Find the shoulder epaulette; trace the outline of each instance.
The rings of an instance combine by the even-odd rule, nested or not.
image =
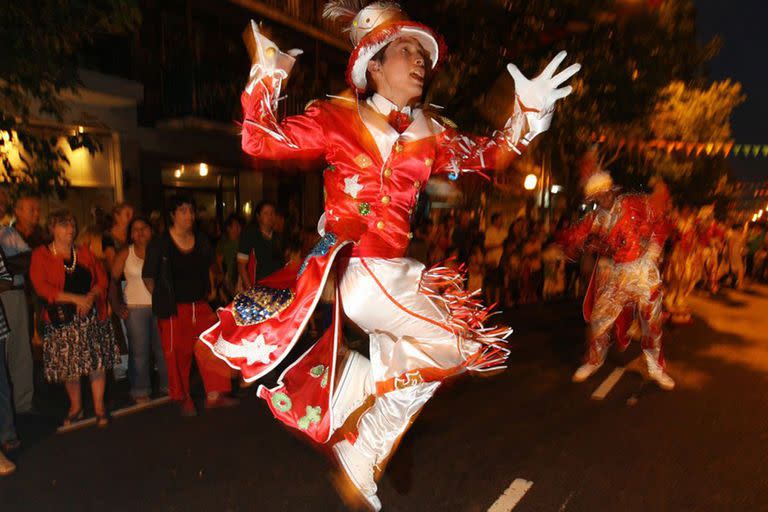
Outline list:
[[[453,129],[458,129],[458,128],[457,124],[450,119],[444,116],[438,114],[437,118],[441,120],[445,125]]]

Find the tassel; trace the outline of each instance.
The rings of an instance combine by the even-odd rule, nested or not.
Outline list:
[[[484,306],[480,297],[481,290],[467,291],[464,287],[464,277],[466,270],[463,265],[456,269],[448,267],[445,262],[423,272],[419,291],[445,308],[449,315],[449,324],[457,335],[463,340],[480,346],[467,359],[464,364],[467,369],[473,371],[488,371],[504,368],[509,353],[506,338],[512,334],[512,329],[505,327],[486,327],[485,323],[494,315],[495,304],[489,307]]]

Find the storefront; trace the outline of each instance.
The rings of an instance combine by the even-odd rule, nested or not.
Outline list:
[[[70,129],[86,131],[99,142],[102,151],[92,154],[85,148],[79,148],[73,151],[69,147],[63,140],[60,144],[69,163],[65,168],[65,175],[71,184],[63,197],[52,195],[43,197],[41,203],[43,220],[48,212],[60,208],[67,208],[71,210],[81,227],[93,225],[101,218],[100,212],[110,213],[114,204],[123,201],[123,183],[120,153],[120,138],[117,133],[90,127],[77,126]]]
[[[172,195],[183,194],[192,198],[197,206],[199,220],[215,219],[220,221],[232,213],[241,213],[241,208],[239,192],[239,170],[211,165],[205,162],[193,163],[180,163],[166,164],[161,171],[161,179],[163,200],[165,204]]]

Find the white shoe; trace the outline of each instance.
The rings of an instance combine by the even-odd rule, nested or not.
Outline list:
[[[377,490],[377,486],[374,479],[374,462],[359,452],[350,442],[345,439],[337,443],[333,447],[333,451],[347,478],[356,489],[365,502],[367,506],[376,512],[381,511],[381,503],[376,494]]]
[[[644,352],[648,370],[648,375],[652,380],[656,381],[660,388],[667,391],[674,389],[675,383],[673,379],[667,374],[659,363],[659,359],[660,349],[646,349]]]
[[[653,371],[649,370],[649,376],[652,380],[656,381],[660,388],[666,391],[670,391],[674,389],[675,385],[675,381],[665,372],[661,369]]]
[[[332,427],[334,431],[343,425],[349,416],[363,404],[369,395],[373,394],[374,390],[371,375],[371,365],[369,360],[355,351],[350,351],[345,361],[341,375],[331,403],[333,423]]]
[[[572,381],[578,383],[583,382],[599,370],[603,364],[603,362],[593,364],[595,363],[586,363],[579,367],[573,375]]]
[[[0,476],[6,476],[11,474],[15,472],[16,468],[15,464],[5,457],[5,456],[0,450]]]

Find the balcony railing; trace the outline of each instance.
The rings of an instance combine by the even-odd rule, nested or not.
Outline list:
[[[322,18],[322,11],[327,0],[231,0],[232,2],[272,21],[285,24],[317,39],[343,50],[349,50],[349,44],[339,32],[338,28],[334,23]]]
[[[231,0],[230,10],[225,12],[199,8],[187,13],[169,4],[147,13],[145,17],[145,38],[141,41],[147,46],[138,53],[143,59],[140,67],[145,75],[145,100],[141,114],[141,123],[152,124],[158,120],[182,117],[197,117],[217,121],[228,122],[238,117],[239,99],[248,69],[248,57],[242,46],[241,35],[243,14],[263,20],[288,40],[298,31],[327,44],[305,46],[307,53],[300,62],[305,73],[302,81],[294,79],[286,100],[280,104],[280,114],[290,115],[302,112],[307,101],[325,93],[329,87],[334,90],[340,87],[332,81],[334,76],[343,76],[344,58],[340,59],[334,54],[347,55],[337,49],[347,44],[321,15],[325,0]]]

